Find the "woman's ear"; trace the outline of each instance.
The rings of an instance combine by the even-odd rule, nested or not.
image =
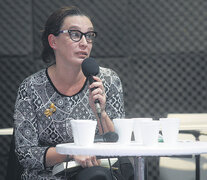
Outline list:
[[[48,37],[48,41],[51,48],[55,50],[56,48],[56,37],[52,34],[51,33]]]

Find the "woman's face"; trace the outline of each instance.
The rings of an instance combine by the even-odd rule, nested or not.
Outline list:
[[[91,51],[92,47],[92,43],[86,41],[84,34],[80,40],[81,41],[76,42],[72,40],[68,33],[61,33],[57,36],[53,38],[55,38],[55,48],[53,48],[56,56],[56,63],[58,63],[57,61],[61,60],[62,61],[66,61],[75,65],[80,65],[84,59],[90,56]],[[83,33],[86,33],[94,30],[93,27],[92,23],[88,17],[84,16],[69,16],[67,17],[66,17],[60,30],[78,30]]]

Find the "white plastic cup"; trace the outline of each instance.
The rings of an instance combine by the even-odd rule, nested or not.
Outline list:
[[[117,142],[123,144],[129,144],[131,141],[131,137],[133,129],[134,121],[134,119],[113,119],[114,126],[115,128],[115,132],[118,134],[119,138]]]
[[[160,126],[160,121],[150,121],[148,122],[146,121],[141,123],[141,130],[143,145],[150,146],[154,146],[158,145],[158,141]]]
[[[178,136],[180,123],[180,119],[176,118],[160,118],[162,132],[164,143],[171,144],[175,144],[178,140]]]
[[[152,118],[134,118],[134,127],[133,129],[135,141],[137,143],[143,143],[141,131],[141,123],[144,122],[151,122],[152,120]]]
[[[71,122],[72,129],[74,141],[75,144],[81,146],[88,146],[92,145],[94,141],[95,133],[97,122],[92,120],[73,120],[69,121]]]

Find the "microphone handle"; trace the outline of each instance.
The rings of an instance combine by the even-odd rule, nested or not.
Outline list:
[[[91,75],[89,76],[88,77],[89,83],[90,85],[94,82],[96,81],[94,80],[92,75]],[[92,91],[97,88],[95,87],[90,90]]]
[[[101,109],[99,100],[97,99],[93,102],[95,102],[96,112],[97,110],[98,116],[101,112]],[[91,74],[88,78],[89,79],[89,83],[92,84],[94,81],[95,83],[95,81],[92,76]],[[95,87],[90,90],[92,91],[97,88]]]
[[[100,103],[98,99],[97,99],[94,101],[97,114],[99,119],[100,119],[100,124],[103,132],[104,134],[104,130],[101,117],[101,108]],[[91,75],[87,78],[89,79],[89,83],[91,84],[96,81],[94,80],[92,75]],[[96,88],[92,88],[91,91],[92,91],[97,88],[95,87]]]

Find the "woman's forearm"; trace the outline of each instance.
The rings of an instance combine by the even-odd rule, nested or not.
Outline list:
[[[46,155],[45,166],[48,167],[55,166],[53,165],[69,160],[67,159],[68,157],[67,155],[64,155],[57,153],[55,147],[52,147],[48,149]],[[68,158],[72,158],[72,156],[68,156],[70,157]]]
[[[104,131],[104,133],[111,131],[112,133],[114,130],[114,125],[112,121],[109,117],[105,111],[104,110],[101,114],[101,120],[98,116],[98,125],[100,134],[101,134],[103,133],[101,125],[102,124]]]

